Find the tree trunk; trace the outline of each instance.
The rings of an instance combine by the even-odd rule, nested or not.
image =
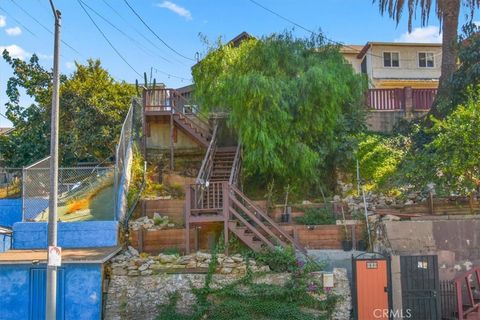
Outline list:
[[[442,18],[442,30],[443,34],[442,39],[442,54],[441,75],[439,83],[439,90],[437,98],[431,111],[432,114],[438,118],[442,116],[438,109],[438,100],[443,96],[447,96],[448,90],[448,83],[457,67],[457,49],[458,27],[460,8],[460,0],[444,0],[444,8]]]

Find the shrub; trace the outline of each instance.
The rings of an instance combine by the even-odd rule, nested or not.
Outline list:
[[[269,266],[272,271],[277,272],[285,272],[287,271],[292,272],[298,268],[296,256],[295,249],[290,246],[285,248],[277,247],[273,250],[264,250],[254,254],[254,257],[256,261]]]
[[[326,225],[335,224],[335,219],[332,212],[329,208],[323,207],[325,208],[308,208],[305,212],[303,216],[295,218],[295,221],[300,224],[309,225]]]

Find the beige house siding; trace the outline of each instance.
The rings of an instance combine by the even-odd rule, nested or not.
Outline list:
[[[350,45],[342,47],[340,51],[344,57],[352,66],[356,72],[360,73],[362,60],[366,59],[370,88],[401,88],[405,87],[422,88],[437,88],[441,72],[442,48],[440,44],[393,43],[368,42],[366,46],[362,46]],[[383,59],[384,52],[395,52],[399,53],[399,67],[385,67]],[[434,67],[432,68],[419,66],[419,59],[418,54],[421,52],[429,52],[433,53],[434,59]]]
[[[399,79],[422,80],[426,80],[439,79],[441,70],[440,68],[441,62],[441,47],[415,46],[416,47],[402,46],[379,46],[373,45],[367,54],[371,57],[371,72],[370,77],[374,82],[381,79]],[[418,52],[432,52],[434,56],[434,68],[423,68],[419,67]],[[384,67],[383,54],[385,52],[399,52],[399,67]]]
[[[150,130],[150,135],[146,139],[147,148],[162,149],[168,149],[170,145],[170,123],[149,122]],[[173,147],[181,149],[197,148],[200,146],[181,130],[175,127],[176,133],[176,141]]]

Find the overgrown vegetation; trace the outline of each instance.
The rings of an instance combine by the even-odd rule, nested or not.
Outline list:
[[[398,129],[394,135],[386,136],[371,134],[362,134],[357,154],[360,162],[361,175],[370,189],[385,192],[397,192],[422,191],[434,188],[437,195],[442,196],[458,195],[463,196],[472,196],[480,188],[480,168],[478,162],[480,155],[480,144],[478,139],[480,132],[478,124],[480,120],[480,51],[480,28],[468,23],[463,29],[464,33],[458,43],[460,66],[448,82],[448,87],[440,99],[437,110],[438,119],[431,115],[422,121],[415,121]]]
[[[213,286],[213,274],[216,268],[217,260],[216,254],[213,254],[204,286],[200,288],[192,288],[197,302],[190,314],[182,314],[177,311],[180,294],[176,292],[170,296],[169,303],[160,307],[160,311],[157,320],[195,320],[200,319],[223,320],[242,319],[246,320],[255,319],[273,320],[280,319],[296,319],[300,320],[329,319],[338,300],[338,296],[324,293],[319,282],[309,274],[309,270],[297,262],[296,272],[291,273],[291,277],[284,285],[262,283],[258,278],[262,274],[252,274],[247,262],[247,272],[244,277],[230,284],[221,287]]]
[[[325,206],[321,208],[310,208],[306,209],[303,216],[297,217],[295,218],[295,222],[306,225],[326,225],[335,224],[336,220],[331,210]]]
[[[219,44],[210,47],[207,56],[193,68],[196,99],[203,108],[210,111],[229,111],[229,123],[241,139],[244,150],[244,171],[254,184],[264,184],[275,179],[277,186],[291,185],[293,191],[303,192],[315,185],[334,181],[335,168],[351,156],[355,146],[355,134],[363,130],[364,122],[363,94],[366,87],[366,79],[361,75],[356,74],[339,52],[338,47],[327,44],[321,35],[307,39],[294,38],[290,32],[257,39],[246,40],[236,47],[230,44]],[[218,110],[218,106],[224,106],[222,110]]]

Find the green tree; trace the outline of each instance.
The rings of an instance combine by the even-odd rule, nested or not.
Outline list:
[[[408,9],[408,29],[410,33],[412,29],[412,22],[418,9],[420,11],[421,25],[424,26],[428,24],[429,19],[432,8],[435,8],[435,13],[441,23],[442,31],[442,59],[440,85],[440,96],[446,89],[446,84],[450,79],[455,71],[457,66],[457,57],[458,53],[457,48],[458,28],[461,0],[424,0],[420,1],[416,0],[374,0],[374,2],[378,2],[380,11],[382,15],[386,13],[398,23],[400,22],[404,10]],[[476,0],[470,0],[461,2],[471,11],[472,16],[475,9],[479,8],[480,1]],[[432,111],[434,115],[439,115],[437,108],[433,107]]]
[[[295,185],[314,183],[334,172],[340,158],[352,154],[355,145],[354,134],[364,129],[364,92],[367,80],[361,75],[357,75],[341,55],[336,46],[327,45],[321,36],[304,39],[297,39],[287,32],[262,38],[246,40],[236,47],[230,44],[220,44],[211,48],[205,58],[193,68],[196,98],[201,106],[209,111],[229,111],[229,124],[238,134],[244,147],[244,163],[247,174],[255,177],[260,181],[274,180]]]
[[[434,120],[434,125],[432,130],[435,134],[435,138],[427,147],[427,151],[433,156],[432,160],[435,176],[432,176],[432,180],[444,186],[451,192],[461,194],[470,194],[475,191],[480,185],[480,144],[478,139],[480,133],[480,89],[480,86],[473,90],[469,90],[469,97],[467,102],[463,105],[458,106],[452,113],[443,120]]]
[[[74,164],[79,161],[101,161],[114,154],[115,144],[132,97],[135,93],[135,88],[129,84],[115,81],[101,65],[99,60],[88,60],[86,65],[76,64],[76,70],[69,76],[61,75],[60,118],[60,146],[61,160],[64,165]],[[23,166],[49,155],[49,141],[51,100],[52,87],[51,83],[52,73],[41,66],[36,55],[25,61],[11,57],[8,52],[4,50],[3,57],[13,70],[13,76],[8,80],[7,87],[8,102],[6,103],[7,115],[15,129],[9,136],[0,141],[0,157],[4,158],[7,166]],[[24,100],[31,101],[30,105],[25,105]],[[27,96],[21,100],[23,93]]]

